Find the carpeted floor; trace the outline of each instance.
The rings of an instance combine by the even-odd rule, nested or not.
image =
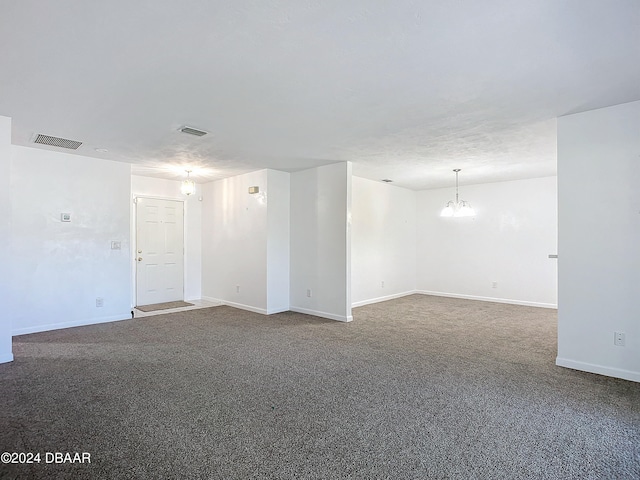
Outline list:
[[[213,478],[220,479],[287,478],[333,479],[348,478],[573,479],[640,478],[640,384],[556,367],[556,314],[553,310],[416,295],[354,309],[354,322],[345,324],[289,312],[266,317],[226,306],[14,337],[14,363],[0,365],[0,452],[42,452],[42,464],[0,466],[1,478]],[[45,452],[90,452],[91,464],[44,464]]]

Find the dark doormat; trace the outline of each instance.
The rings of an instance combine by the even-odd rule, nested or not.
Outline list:
[[[182,301],[171,301],[173,302],[168,302],[156,304],[149,305],[137,306],[135,308],[143,312],[149,312],[153,311],[170,309],[189,306],[193,306],[194,304]]]

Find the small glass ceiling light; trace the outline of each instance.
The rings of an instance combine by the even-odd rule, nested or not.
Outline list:
[[[195,183],[194,181],[190,179],[190,176],[191,170],[186,170],[187,174],[187,178],[182,182],[181,189],[181,193],[188,196],[189,195],[193,194],[195,191]]]
[[[449,201],[443,209],[440,214],[440,216],[445,217],[464,217],[475,216],[475,211],[468,202],[459,200],[458,187],[458,174],[462,169],[454,169],[456,176],[456,194],[455,201]]]
[[[440,215],[443,217],[453,217],[454,213],[454,207],[453,209],[454,202],[450,201],[449,201],[443,209]]]

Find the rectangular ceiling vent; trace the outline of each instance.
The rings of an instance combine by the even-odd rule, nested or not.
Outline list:
[[[180,131],[187,134],[194,135],[200,137],[206,135],[208,132],[191,127],[187,126],[185,126],[180,129]]]
[[[70,149],[77,150],[82,144],[82,142],[67,139],[40,134],[37,134],[34,143],[52,146]]]

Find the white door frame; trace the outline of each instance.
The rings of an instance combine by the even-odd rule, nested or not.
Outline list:
[[[132,225],[131,223],[130,245],[132,245],[131,270],[131,297],[132,301],[131,303],[132,315],[137,303],[137,249],[137,199],[140,198],[160,200],[166,200],[180,202],[183,204],[183,248],[183,300],[185,300],[185,291],[187,279],[186,256],[187,233],[186,220],[186,202],[184,198],[158,196],[138,194],[134,194],[132,200],[131,213]]]

